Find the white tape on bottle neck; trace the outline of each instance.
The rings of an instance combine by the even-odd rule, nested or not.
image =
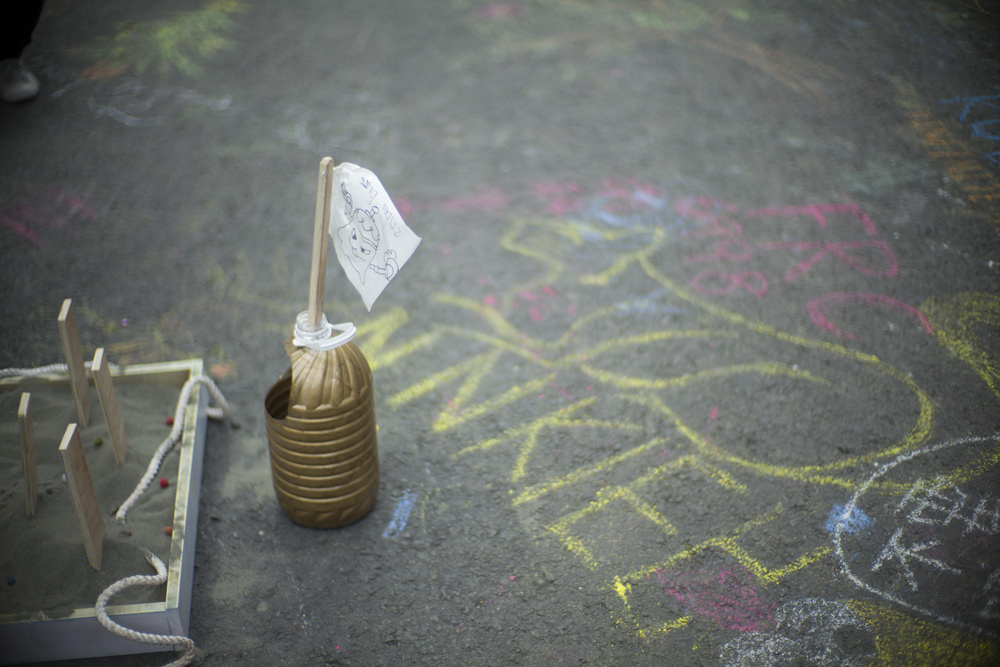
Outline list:
[[[331,325],[324,314],[322,320],[318,326],[309,326],[309,312],[302,312],[297,317],[293,345],[300,347],[305,347],[319,351],[333,349],[351,341],[356,333],[356,327],[350,322]],[[340,333],[334,336],[334,331],[338,331]]]

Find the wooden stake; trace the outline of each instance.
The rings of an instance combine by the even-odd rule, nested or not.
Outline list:
[[[69,370],[70,382],[77,409],[78,422],[84,427],[88,426],[91,404],[86,369],[84,368],[76,321],[71,299],[65,299],[58,319],[59,328],[66,360]]]
[[[330,221],[334,171],[332,158],[326,157],[320,162],[314,228],[314,240],[310,284],[309,307],[309,325],[316,328],[322,323],[327,258],[329,241],[329,221]]]
[[[18,418],[20,437],[22,466],[25,498],[25,511],[28,516],[33,516],[36,510],[38,491],[38,485],[33,435],[33,422],[30,401],[30,393],[24,392],[21,396],[18,412]]]
[[[100,570],[101,566],[103,539],[105,535],[105,528],[85,456],[82,447],[77,424],[72,422],[66,430],[59,449],[71,496],[76,512],[89,564],[96,570]]]
[[[124,464],[129,444],[125,432],[124,424],[107,360],[103,348],[97,348],[91,367],[94,381],[113,445],[115,459],[118,464]]]

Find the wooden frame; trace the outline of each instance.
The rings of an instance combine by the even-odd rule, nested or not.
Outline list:
[[[207,414],[208,392],[200,385],[196,385],[191,394],[180,444],[176,495],[165,598],[162,602],[109,606],[106,611],[118,622],[137,631],[159,634],[188,635],[190,608]],[[63,618],[31,621],[15,615],[0,615],[0,665],[166,651],[169,647],[139,643],[121,638],[105,629],[96,618],[93,599]],[[178,395],[187,379],[203,374],[203,360],[193,360],[129,366],[115,377],[115,383],[165,384],[177,387]],[[17,390],[44,383],[66,386],[70,382],[64,374],[29,378],[0,378],[0,391]],[[144,571],[133,574],[152,574]]]

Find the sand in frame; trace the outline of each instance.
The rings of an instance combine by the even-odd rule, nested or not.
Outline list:
[[[117,622],[137,631],[158,634],[188,635],[200,489],[206,429],[208,393],[202,385],[195,385],[185,410],[185,421],[180,443],[167,458],[179,456],[168,565],[168,579],[163,600],[138,604],[109,605],[108,612]],[[138,643],[121,638],[105,629],[96,618],[94,607],[95,600],[81,600],[78,608],[58,618],[47,618],[44,608],[27,610],[28,614],[0,614],[0,664],[8,664],[165,651],[168,647]],[[178,397],[185,381],[203,373],[202,359],[129,366],[114,378],[115,384],[151,384],[175,387]],[[0,391],[30,391],[31,387],[45,384],[69,386],[67,377],[54,375],[29,378],[0,378]],[[128,574],[151,574],[139,565],[139,570]],[[108,515],[106,520],[112,525],[114,519]]]

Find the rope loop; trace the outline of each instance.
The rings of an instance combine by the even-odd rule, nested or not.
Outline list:
[[[96,603],[95,610],[98,620],[106,629],[120,637],[137,642],[171,647],[175,650],[185,652],[182,656],[164,667],[183,667],[191,663],[195,657],[196,649],[194,642],[189,637],[178,635],[160,635],[135,631],[119,624],[110,618],[106,610],[109,600],[122,591],[133,586],[159,586],[167,581],[168,573],[163,561],[147,549],[145,558],[156,571],[156,575],[135,575],[124,578],[106,588],[99,597]]]
[[[151,458],[144,475],[130,496],[121,505],[115,515],[116,522],[124,523],[128,512],[154,480],[165,457],[181,439],[183,431],[188,402],[194,387],[200,384],[206,387],[217,405],[207,409],[207,415],[212,418],[230,420],[231,410],[226,400],[211,378],[201,375],[189,378],[183,386],[175,411],[173,425],[170,433]]]

